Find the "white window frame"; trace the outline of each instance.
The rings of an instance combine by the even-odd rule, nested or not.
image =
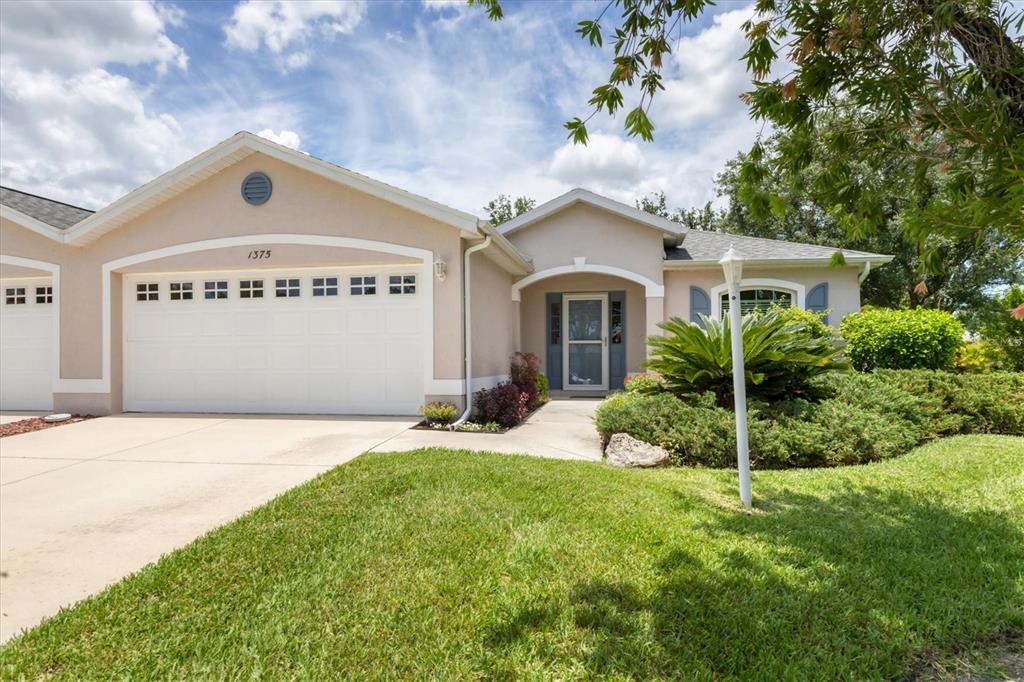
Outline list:
[[[205,280],[203,288],[203,300],[225,300],[229,298],[229,280]],[[208,296],[209,293],[213,293],[213,296]],[[212,287],[208,285],[213,285]]]
[[[341,278],[336,275],[318,275],[311,278],[312,285],[311,290],[312,296],[316,298],[329,297],[335,297],[339,295],[340,284]]]
[[[194,282],[176,281],[174,282],[169,282],[169,301],[187,301],[194,300],[195,296]]]
[[[351,296],[372,296],[377,294],[377,275],[353,275],[349,277],[349,285],[348,289]],[[366,291],[371,288],[373,291]],[[368,279],[372,281],[367,282]]]
[[[135,298],[136,302],[150,302],[159,301],[159,282],[141,282],[136,284],[135,293]]]
[[[388,291],[389,295],[415,295],[417,288],[417,279],[415,274],[411,273],[404,273],[400,274],[388,274]]]
[[[22,286],[20,287],[14,286],[16,287],[5,287],[4,293],[5,305],[27,305],[27,294],[26,296],[27,287]]]
[[[275,277],[274,285],[274,298],[279,299],[301,298],[301,277],[284,276],[286,277]]]
[[[262,299],[265,295],[264,279],[247,279],[243,280],[239,280],[239,298],[248,300],[255,299]]]
[[[792,294],[794,307],[805,309],[805,287],[800,283],[784,280],[769,278],[743,278],[740,283],[739,290],[754,289],[773,289]],[[728,285],[724,283],[711,288],[710,292],[712,307],[712,318],[721,319],[722,315],[721,294],[728,292]]]

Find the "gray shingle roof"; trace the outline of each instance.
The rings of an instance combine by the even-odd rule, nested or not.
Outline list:
[[[666,261],[693,262],[718,262],[732,245],[745,259],[754,261],[765,260],[829,260],[838,249],[847,257],[888,259],[884,255],[846,249],[831,247],[697,230],[692,229],[687,232],[680,247],[666,249],[665,255]]]
[[[93,211],[6,187],[0,187],[0,203],[58,229],[65,229],[70,227],[91,215]]]

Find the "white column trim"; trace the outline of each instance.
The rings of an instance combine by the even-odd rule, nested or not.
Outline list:
[[[521,301],[521,290],[526,287],[539,281],[564,274],[579,273],[591,273],[612,275],[638,283],[645,287],[645,295],[649,298],[664,297],[664,286],[640,274],[617,267],[604,265],[580,263],[574,263],[573,265],[559,266],[536,272],[512,284],[511,295],[513,301]]]
[[[361,249],[381,252],[418,259],[423,263],[419,285],[421,294],[426,333],[423,354],[423,394],[435,394],[434,363],[434,304],[433,251],[385,242],[347,237],[300,234],[257,234],[211,239],[179,244],[127,256],[104,263],[101,272],[102,310],[102,370],[99,379],[61,379],[61,392],[90,393],[109,393],[111,389],[112,350],[111,333],[111,306],[110,275],[117,270],[150,261],[184,254],[230,247],[266,244],[293,244]]]
[[[785,280],[769,278],[743,278],[740,283],[739,290],[762,288],[768,288],[788,290],[795,294],[797,308],[805,309],[805,286],[795,282]],[[723,283],[710,288],[710,293],[712,308],[712,318],[721,319],[721,293],[728,291],[728,284]]]
[[[60,292],[60,265],[50,262],[10,255],[0,254],[0,264],[5,264],[50,272],[51,278],[51,285],[53,294],[52,303],[55,307],[54,322],[54,338],[52,388],[53,392],[58,392],[58,386],[61,382],[60,373],[61,349],[60,336],[61,299]]]

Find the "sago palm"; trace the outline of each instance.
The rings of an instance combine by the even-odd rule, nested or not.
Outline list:
[[[810,397],[814,394],[811,379],[829,371],[849,368],[832,339],[817,337],[809,327],[801,321],[784,319],[777,310],[743,316],[742,324],[745,372],[748,395],[772,401],[783,396],[799,396]],[[664,336],[652,336],[647,340],[652,350],[652,359],[645,365],[663,377],[666,388],[677,395],[713,391],[721,405],[731,404],[733,390],[730,327],[728,317],[721,321],[701,316],[704,327],[678,318],[672,318],[658,325],[666,332]]]

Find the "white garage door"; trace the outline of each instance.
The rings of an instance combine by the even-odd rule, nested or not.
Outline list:
[[[0,307],[0,410],[21,410],[44,411],[52,409],[53,381],[55,374],[56,323],[57,307],[54,302],[50,278],[0,280],[0,291],[3,295]]]
[[[133,411],[343,414],[414,414],[423,401],[424,317],[425,296],[420,292],[420,268],[408,266],[386,267],[375,266],[368,268],[137,275],[125,276],[124,408]]]

